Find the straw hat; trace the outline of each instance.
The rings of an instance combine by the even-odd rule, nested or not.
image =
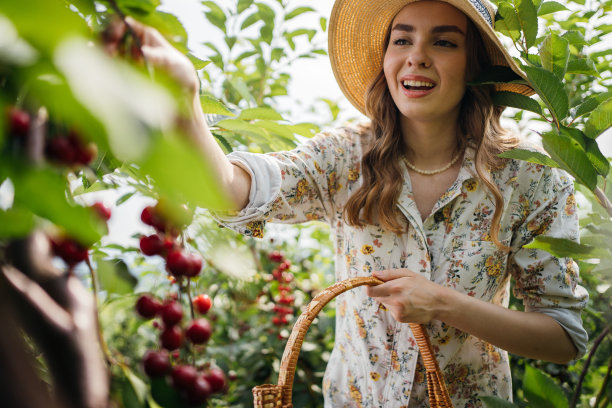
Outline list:
[[[381,68],[384,54],[385,38],[393,19],[403,7],[418,0],[336,0],[331,14],[328,33],[329,39],[329,54],[335,77],[341,89],[350,102],[363,113],[365,113],[365,94],[368,87]],[[494,32],[495,7],[486,0],[441,0],[457,8],[473,21],[480,33],[493,66],[502,66],[511,68],[517,75],[517,80],[527,80],[525,75],[519,68]],[[522,83],[495,84],[496,90],[513,92],[524,95],[531,95],[535,92],[529,85]]]

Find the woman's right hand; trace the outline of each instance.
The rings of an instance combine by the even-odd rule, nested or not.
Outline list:
[[[130,17],[126,17],[125,22],[121,20],[112,21],[105,31],[104,36],[104,46],[106,51],[111,55],[117,55],[121,40],[128,30],[136,37],[138,46],[133,55],[136,59],[144,58],[145,61],[154,67],[163,70],[171,76],[186,91],[192,96],[198,95],[200,85],[199,79],[192,63],[186,56],[175,48],[164,38],[160,32],[153,28],[145,25],[137,21]]]

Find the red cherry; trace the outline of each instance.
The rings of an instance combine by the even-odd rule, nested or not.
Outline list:
[[[190,403],[195,405],[204,403],[212,393],[212,388],[207,379],[199,375],[193,382],[187,392],[187,398]]]
[[[96,212],[104,221],[108,221],[111,217],[112,214],[110,209],[100,202],[97,202],[92,205],[92,207]]]
[[[206,314],[210,309],[212,305],[212,301],[210,297],[206,294],[200,294],[200,295],[193,299],[193,303],[196,308],[197,311],[202,314]]]
[[[143,359],[143,364],[145,373],[150,377],[158,377],[163,376],[170,372],[171,367],[169,358],[168,354],[164,349],[159,351],[148,351],[145,355]]]
[[[142,236],[140,239],[140,249],[144,254],[149,256],[161,254],[164,249],[164,243],[160,236],[155,234],[148,236]]]
[[[161,232],[164,232],[166,228],[166,224],[165,221],[155,206],[149,206],[144,208],[141,214],[141,220],[146,224],[152,226],[157,230]]]
[[[170,236],[166,236],[163,242],[163,245],[164,249],[168,250],[168,251],[176,247],[177,247],[177,245],[173,238]]]
[[[284,257],[281,253],[277,251],[274,251],[270,253],[269,252],[268,257],[270,261],[279,263],[283,262],[284,258]]]
[[[172,326],[167,328],[160,334],[160,339],[162,347],[170,351],[175,350],[179,348],[183,342],[183,333],[179,326]]]
[[[192,253],[187,256],[188,260],[188,267],[186,271],[185,270],[185,275],[189,277],[193,277],[197,276],[200,272],[202,268],[202,259],[199,254]]]
[[[25,135],[29,131],[30,125],[31,120],[29,114],[25,111],[15,107],[8,108],[9,128],[11,133],[18,135]]]
[[[94,160],[97,155],[98,151],[97,146],[93,143],[88,143],[87,145],[75,147],[75,162],[79,164],[86,165],[90,164]]]
[[[191,389],[197,377],[197,371],[194,366],[184,365],[176,365],[172,370],[171,374],[173,386],[177,389],[187,391]]]
[[[144,318],[149,319],[154,317],[161,311],[162,305],[159,301],[149,294],[145,294],[140,296],[136,303],[136,309],[138,314]]]
[[[280,317],[277,317],[277,316],[273,318],[272,321],[274,325],[278,326],[282,325]]]
[[[164,322],[168,327],[176,325],[183,317],[183,313],[181,305],[177,302],[173,301],[164,305],[161,311],[161,315]]]
[[[149,206],[144,208],[141,214],[141,221],[147,225],[153,225],[153,216],[154,208],[153,206]]]
[[[211,326],[208,320],[202,318],[194,321],[189,326],[186,331],[186,336],[192,343],[197,344],[202,344],[207,342],[211,336],[212,332]]]
[[[76,152],[74,148],[70,142],[64,137],[58,136],[48,141],[46,148],[46,152],[49,158],[58,162],[70,165],[74,164],[75,160]]]
[[[189,258],[184,252],[178,249],[174,249],[169,251],[166,260],[167,264],[167,268],[172,275],[177,276],[181,276],[186,275],[190,272],[191,264]]]
[[[205,377],[211,386],[214,393],[219,392],[225,389],[226,383],[225,373],[221,369],[217,367],[212,367],[205,375]]]
[[[75,241],[68,238],[61,238],[58,240],[52,241],[53,247],[55,254],[64,260],[68,265],[73,266],[80,262],[85,261],[88,257],[88,250],[84,247]]]
[[[291,264],[289,260],[284,260],[278,267],[278,268],[280,271],[284,271],[288,269],[289,268]]]

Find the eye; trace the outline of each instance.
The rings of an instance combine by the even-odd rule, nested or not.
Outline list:
[[[457,46],[455,43],[448,40],[446,40],[440,39],[435,42],[435,45],[442,46],[440,47],[456,48]]]
[[[409,41],[407,39],[403,38],[397,38],[399,39],[394,39],[392,42],[393,45],[403,46],[404,45],[409,45]]]

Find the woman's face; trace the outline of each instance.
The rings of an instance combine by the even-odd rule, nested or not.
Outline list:
[[[403,8],[394,19],[391,27],[390,40],[384,58],[384,72],[390,93],[400,112],[410,120],[421,121],[456,121],[459,113],[460,103],[466,88],[466,44],[467,18],[461,11],[446,3],[435,1],[418,1]]]

